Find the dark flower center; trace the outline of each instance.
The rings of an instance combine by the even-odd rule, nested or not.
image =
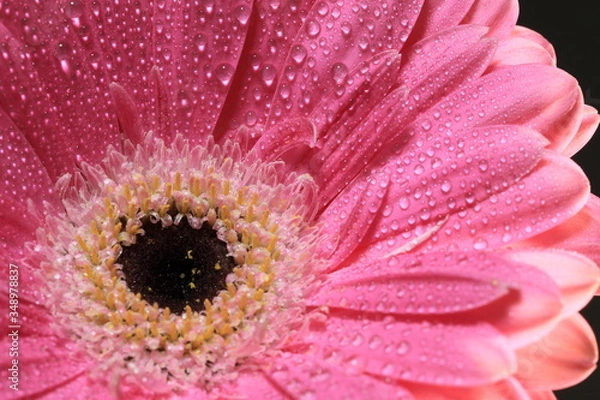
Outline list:
[[[135,293],[140,293],[143,299],[151,304],[157,303],[159,307],[168,308],[175,313],[182,314],[188,304],[195,311],[204,310],[204,299],[212,300],[221,290],[226,289],[226,278],[236,265],[233,259],[227,255],[228,251],[226,243],[217,238],[216,233],[206,222],[198,229],[193,229],[184,217],[179,224],[164,227],[159,223],[153,223],[148,220],[143,220],[144,235],[138,235],[135,245],[123,246],[122,253],[117,261],[121,264],[128,288]]]

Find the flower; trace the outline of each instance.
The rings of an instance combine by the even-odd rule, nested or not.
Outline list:
[[[598,353],[593,332],[578,312],[599,288],[598,243],[600,200],[589,193],[588,179],[568,157],[584,145],[600,121],[596,111],[584,104],[576,80],[556,67],[551,45],[533,31],[515,25],[518,5],[513,1],[342,1],[139,2],[69,0],[57,5],[34,1],[4,1],[0,6],[0,124],[2,176],[2,290],[11,300],[1,322],[12,330],[3,339],[3,397],[96,398],[346,398],[546,398],[554,390],[578,383],[594,369]]]

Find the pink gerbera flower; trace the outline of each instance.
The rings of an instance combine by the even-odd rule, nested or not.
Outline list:
[[[23,0],[0,2],[0,103],[2,294],[11,300],[3,315],[2,398],[253,398],[547,399],[554,390],[577,384],[594,369],[598,353],[593,332],[578,312],[599,288],[600,199],[590,194],[588,179],[569,157],[585,144],[600,121],[595,110],[583,104],[581,90],[573,78],[556,67],[552,46],[536,33],[515,25],[518,3],[510,0],[267,1],[81,1],[52,2]]]

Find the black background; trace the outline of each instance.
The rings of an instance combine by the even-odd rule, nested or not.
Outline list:
[[[577,78],[584,91],[587,103],[600,109],[600,9],[598,0],[566,0],[553,2],[549,0],[520,0],[521,10],[519,24],[533,29],[545,36],[555,47],[559,67],[567,71]],[[599,171],[600,143],[600,132],[597,131],[595,137],[574,158],[585,171],[591,181],[593,194],[600,195],[600,175]],[[587,380],[573,388],[557,392],[558,400],[592,400],[600,399],[600,371],[596,370]],[[600,297],[596,297],[582,312],[598,336],[600,336]]]

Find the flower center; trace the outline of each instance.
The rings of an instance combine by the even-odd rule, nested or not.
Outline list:
[[[117,262],[121,264],[127,285],[132,292],[141,294],[142,299],[151,304],[156,303],[159,307],[168,308],[173,312],[180,314],[184,312],[186,306],[190,306],[193,311],[203,311],[204,301],[213,299],[221,290],[226,290],[226,277],[234,268],[235,262],[228,254],[226,243],[218,239],[215,232],[205,221],[199,229],[193,229],[184,218],[178,225],[163,227],[158,223],[153,223],[145,217],[142,227],[145,234],[137,239],[135,244],[123,247]]]
[[[79,349],[96,359],[100,378],[109,373],[116,379],[133,376],[153,384],[210,386],[224,379],[233,379],[237,368],[247,359],[277,349],[285,340],[285,334],[302,328],[304,305],[301,300],[315,284],[313,270],[318,264],[313,257],[319,234],[310,224],[315,188],[311,177],[292,174],[278,179],[277,163],[265,163],[251,156],[244,157],[236,144],[228,142],[221,148],[209,140],[206,146],[192,146],[179,136],[169,147],[149,134],[145,143],[137,147],[125,142],[126,154],[110,149],[102,166],[83,166],[76,181],[84,185],[70,187],[70,176],[65,175],[57,184],[57,191],[63,194],[64,213],[49,211],[45,226],[32,247],[33,261],[40,265],[48,302],[56,324],[77,343]]]

